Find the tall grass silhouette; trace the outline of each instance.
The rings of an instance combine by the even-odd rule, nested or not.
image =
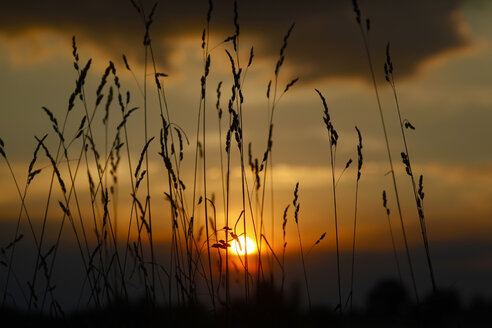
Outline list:
[[[209,0],[201,41],[203,71],[199,79],[200,93],[197,97],[195,140],[190,142],[187,132],[174,121],[166,93],[168,75],[158,70],[152,32],[157,4],[148,10],[141,1],[129,0],[142,24],[143,76],[137,76],[130,59],[122,55],[122,71],[134,79],[138,92],[136,97],[122,85],[117,64],[109,61],[94,92],[86,84],[87,74],[93,70],[91,58],[82,63],[75,36],[71,41],[76,86],[70,96],[62,121],[47,107],[42,107],[53,132],[35,137],[36,145],[27,172],[25,185],[16,177],[8,156],[6,143],[0,138],[0,154],[7,165],[19,198],[20,206],[13,237],[2,249],[6,278],[2,291],[2,308],[10,304],[13,280],[22,290],[26,310],[56,317],[65,317],[65,310],[57,299],[55,273],[63,265],[58,258],[64,231],[69,227],[84,270],[84,279],[78,301],[80,307],[103,311],[114,304],[132,304],[136,294],[143,297],[145,306],[151,312],[162,306],[190,309],[205,305],[216,319],[225,312],[225,324],[230,325],[239,298],[241,311],[275,294],[277,289],[284,300],[286,276],[291,274],[286,265],[287,231],[295,223],[309,312],[314,312],[309,275],[309,252],[332,233],[323,232],[308,252],[304,252],[299,216],[299,183],[296,184],[292,206],[294,220],[288,220],[289,205],[280,216],[275,211],[275,194],[273,148],[275,117],[284,95],[297,85],[298,77],[285,81],[281,73],[286,62],[288,45],[296,23],[287,28],[265,93],[268,112],[265,145],[252,145],[244,134],[250,128],[244,119],[244,104],[249,100],[244,87],[248,71],[254,68],[254,48],[243,58],[238,2],[234,1],[232,34],[216,45],[211,37],[214,8],[213,1]],[[360,202],[359,183],[363,172],[362,135],[357,125],[357,169],[355,173],[355,185],[349,294],[343,294],[339,195],[336,190],[341,177],[350,167],[352,158],[338,174],[336,158],[339,136],[330,117],[328,102],[320,90],[315,89],[322,103],[322,119],[328,134],[330,179],[333,213],[326,216],[333,219],[336,265],[326,262],[326,270],[337,271],[336,313],[341,319],[350,301],[350,314],[355,313],[353,304],[356,293],[357,243]],[[356,0],[352,4],[367,59],[384,137],[406,254],[416,301],[420,302],[390,148],[390,141],[383,113],[369,42],[370,20],[364,22]],[[423,176],[417,183],[412,170],[405,129],[415,129],[410,122],[401,117],[389,47],[386,51],[385,77],[393,91],[404,147],[401,154],[404,167],[411,180],[434,294],[437,290],[423,210]],[[36,228],[26,202],[28,191],[43,170],[50,173],[40,230]],[[16,249],[29,233],[36,255],[31,277],[27,283],[20,281],[16,273]],[[165,201],[169,211],[166,216],[171,241],[165,251],[156,241],[156,224],[163,216],[155,210],[158,201]],[[231,71],[230,80],[211,87],[212,62],[219,51],[225,56]],[[220,194],[217,199],[210,191],[210,159],[216,156],[220,167]],[[152,194],[151,170],[158,170],[168,178],[159,195]],[[402,279],[386,196],[383,191],[383,205],[386,211],[398,275]],[[187,147],[193,148],[192,181],[185,181],[184,156]],[[219,141],[214,145],[207,134],[211,129],[206,118],[213,116],[217,121]],[[231,186],[235,163],[239,164],[240,183]],[[137,116],[142,119],[143,125],[137,132],[128,126]],[[47,230],[49,223],[56,226],[55,242],[50,241]],[[160,123],[159,133],[153,136],[149,126],[154,119]],[[130,204],[126,214],[119,204],[125,196]],[[248,242],[240,243],[248,238],[253,240],[256,251],[250,253]],[[222,94],[224,88],[230,88],[232,96],[224,101]],[[21,232],[21,220],[28,222],[29,232]],[[253,157],[253,147],[262,149],[262,157]],[[230,248],[234,241],[245,252],[236,252]],[[120,192],[123,177],[130,190]],[[152,108],[151,94],[156,94],[157,108]],[[156,156],[161,166],[157,169],[151,164]],[[239,210],[232,206],[233,200],[239,200]],[[162,253],[168,254],[164,264],[159,257]],[[210,105],[212,92],[214,96],[215,110]],[[52,218],[61,218],[55,222],[47,222]],[[179,314],[168,313],[179,320]],[[218,155],[210,150],[218,147]],[[58,205],[54,213],[53,203]]]

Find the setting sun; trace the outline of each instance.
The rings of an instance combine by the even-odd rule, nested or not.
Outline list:
[[[256,246],[254,241],[250,238],[243,235],[238,237],[238,240],[233,240],[231,243],[231,251],[236,254],[240,255],[244,255],[246,250],[248,255],[256,251]],[[245,242],[246,239],[246,244]]]

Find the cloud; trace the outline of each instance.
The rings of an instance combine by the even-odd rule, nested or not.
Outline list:
[[[297,23],[288,46],[286,64],[306,81],[327,78],[368,79],[368,71],[364,50],[350,0],[327,1],[317,0],[306,2],[291,0],[275,0],[269,1],[249,0],[239,2],[239,20],[242,35],[254,41],[258,58],[277,58],[283,36],[293,21]],[[380,68],[384,60],[384,50],[387,42],[392,42],[393,58],[399,77],[407,77],[416,72],[422,63],[429,59],[466,46],[470,41],[465,22],[460,13],[460,7],[465,0],[439,0],[435,1],[419,0],[410,2],[386,0],[360,1],[363,16],[371,18],[371,47],[375,52],[376,69]],[[114,0],[98,1],[19,0],[4,3],[0,16],[0,34],[19,35],[33,28],[53,29],[67,34],[67,41],[72,34],[94,43],[115,58],[120,58],[123,52],[142,61],[143,24],[129,1]],[[166,68],[176,46],[175,42],[179,37],[196,35],[199,50],[201,32],[204,26],[208,3],[204,1],[183,0],[159,3],[151,33],[159,63]],[[218,40],[233,34],[233,2],[225,0],[214,1],[211,30]],[[151,6],[151,2],[146,1],[147,11]],[[243,47],[249,48],[244,41]]]

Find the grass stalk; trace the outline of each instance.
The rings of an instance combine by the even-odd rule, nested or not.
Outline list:
[[[300,207],[300,203],[298,201],[298,194],[299,182],[297,182],[294,192],[293,206],[294,208],[294,217],[297,229],[301,258],[305,282],[308,301],[309,310],[311,313],[311,299],[308,281],[306,268],[303,249],[302,244],[301,235],[298,220],[299,211]]]
[[[323,119],[326,126],[329,138],[330,157],[331,173],[332,187],[334,210],[335,235],[336,251],[337,275],[338,295],[338,299],[337,310],[341,316],[342,310],[341,283],[340,260],[339,240],[337,207],[336,192],[335,169],[336,153],[338,138],[338,134],[334,128],[329,115],[328,108],[325,98],[319,90],[315,89],[315,90],[321,98],[324,110],[324,117]]]
[[[398,257],[397,249],[396,246],[393,232],[390,219],[390,210],[387,205],[387,199],[386,192],[384,189],[383,192],[382,196],[383,202],[383,207],[385,208],[387,217],[388,225],[392,243],[392,247],[394,255],[396,267],[397,267],[397,271],[400,283],[404,282],[403,281],[399,262]]]
[[[418,214],[422,237],[424,245],[426,256],[433,292],[436,294],[437,290],[434,272],[430,254],[429,245],[423,207],[423,193],[418,191],[415,180],[411,164],[405,129],[415,129],[411,123],[407,120],[403,120],[401,114],[394,76],[393,65],[390,54],[390,44],[388,43],[386,50],[386,62],[384,68],[386,81],[390,84],[395,102],[395,106],[398,116],[400,129],[404,146],[405,152],[401,154],[403,162],[406,167],[406,171],[410,178],[412,183],[412,188]]]
[[[355,128],[357,132],[359,142],[357,146],[358,160],[358,166],[356,182],[355,195],[354,218],[353,240],[352,249],[351,273],[350,290],[350,313],[353,313],[354,284],[355,262],[356,238],[357,219],[358,209],[358,199],[359,183],[361,176],[361,170],[363,162],[362,149],[363,148],[362,143],[362,137],[360,131],[356,126]]]
[[[367,34],[369,33],[370,27],[370,22],[367,18],[365,30],[361,22],[361,13],[358,5],[357,0],[353,0],[354,10],[362,39],[366,56],[368,61],[371,79],[376,97],[378,110],[385,141],[387,153],[393,185],[402,232],[404,240],[407,257],[412,283],[413,289],[417,303],[420,304],[419,296],[412,262],[408,244],[406,231],[404,223],[400,200],[394,168],[390,149],[388,136],[377,85],[371,55]]]

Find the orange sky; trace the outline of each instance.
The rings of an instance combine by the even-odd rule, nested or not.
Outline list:
[[[382,190],[387,189],[394,229],[398,229],[396,208],[374,94],[369,83],[362,44],[348,4],[333,4],[326,15],[341,15],[335,22],[344,27],[335,33],[329,23],[320,23],[321,35],[312,35],[314,27],[310,22],[313,8],[297,8],[289,2],[278,20],[261,21],[246,3],[240,16],[244,22],[240,53],[242,63],[246,63],[252,44],[256,54],[244,84],[244,138],[253,145],[253,156],[262,158],[268,133],[266,87],[271,78],[284,33],[292,21],[298,22],[287,49],[279,90],[295,77],[301,79],[282,99],[275,114],[273,151],[275,247],[279,249],[283,208],[291,203],[296,182],[300,183],[300,222],[305,244],[309,246],[325,231],[328,235],[318,247],[328,249],[334,248],[333,210],[327,134],[322,121],[322,105],[313,88],[321,90],[326,97],[334,125],[340,136],[337,158],[337,178],[348,158],[357,159],[355,125],[362,130],[364,159],[359,198],[359,246],[366,249],[386,249],[390,247],[387,223],[381,197]],[[425,208],[430,239],[439,242],[490,238],[492,206],[490,138],[489,134],[492,43],[488,20],[492,11],[491,5],[478,1],[460,1],[440,9],[431,4],[428,11],[395,6],[384,9],[384,1],[366,9],[373,17],[374,52],[383,108],[388,123],[391,147],[402,199],[403,210],[411,243],[420,243],[417,213],[409,183],[399,156],[402,146],[391,91],[383,82],[384,43],[392,41],[397,84],[402,112],[418,129],[409,132],[409,144],[415,175],[424,174]],[[92,18],[87,12],[67,14],[71,6],[62,6],[51,21],[34,7],[21,8],[9,5],[6,11],[18,16],[19,20],[5,19],[0,27],[0,80],[0,135],[20,185],[24,186],[27,168],[36,143],[33,137],[49,133],[47,144],[56,152],[56,137],[41,106],[49,107],[61,122],[76,76],[72,68],[71,35],[77,34],[81,62],[94,58],[86,89],[88,101],[94,103],[96,87],[109,59],[115,62],[124,89],[132,92],[132,106],[143,106],[143,100],[131,74],[125,71],[120,55],[125,52],[141,85],[142,79],[141,28],[129,5],[105,20],[103,10]],[[186,131],[191,144],[185,148],[181,174],[188,191],[187,200],[191,212],[195,132],[202,66],[200,40],[203,12],[173,5],[171,9],[184,16],[182,23],[165,10],[164,5],[157,10],[153,42],[158,50],[159,71],[167,73],[166,91],[173,120]],[[207,146],[208,194],[216,193],[218,219],[223,221],[219,152],[220,148],[215,107],[217,82],[223,80],[222,108],[226,111],[232,81],[229,63],[224,51],[232,47],[222,44],[212,51],[211,74],[208,81]],[[169,206],[162,196],[168,185],[162,162],[157,154],[160,122],[154,90],[149,92],[149,136],[157,136],[149,151],[152,202],[156,239],[169,240]],[[342,246],[350,246],[354,206],[355,162],[343,175],[337,188]],[[0,195],[1,220],[16,220],[20,207],[19,198],[7,167],[3,161],[0,167],[0,186],[5,192]],[[27,204],[33,218],[40,220],[51,173],[45,168],[30,189]],[[228,5],[219,2],[212,28],[211,44],[218,44],[233,31]],[[129,172],[123,160],[119,175],[118,215],[121,227],[127,222],[130,202]],[[139,110],[130,122],[132,161],[135,166],[144,143],[143,112]],[[240,169],[237,157],[233,160],[231,218],[240,214]],[[77,180],[81,199],[88,201],[86,170],[85,166]],[[288,240],[295,241],[296,233],[291,205],[287,225]],[[75,130],[82,116],[82,107],[77,103],[69,129]],[[104,136],[99,112],[96,143],[103,154]],[[55,203],[50,210],[50,220],[57,222],[60,210]],[[271,220],[270,193],[268,189],[265,217]],[[43,156],[37,166],[47,168],[50,162]],[[427,29],[411,25],[417,17]],[[75,158],[81,146],[76,144],[71,155]],[[66,166],[61,164],[62,175],[68,180]],[[109,119],[114,126],[119,122],[116,115]],[[248,175],[249,189],[253,184],[253,177]],[[174,19],[160,21],[160,15]],[[327,43],[317,43],[322,35]],[[271,234],[269,222],[265,231]]]

